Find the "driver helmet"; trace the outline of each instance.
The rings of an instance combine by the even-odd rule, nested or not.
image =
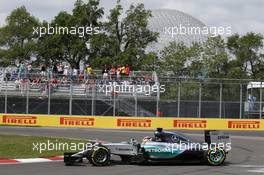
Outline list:
[[[154,134],[155,136],[156,141],[163,141],[164,139],[164,134],[162,130],[162,128],[157,128],[157,129]]]
[[[152,140],[152,138],[148,136],[147,136],[143,138],[142,143],[143,144],[147,142]]]

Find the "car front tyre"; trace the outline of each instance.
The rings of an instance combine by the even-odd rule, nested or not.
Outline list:
[[[109,149],[104,146],[97,146],[92,150],[91,157],[89,159],[90,163],[95,166],[106,166],[110,164],[110,153]]]

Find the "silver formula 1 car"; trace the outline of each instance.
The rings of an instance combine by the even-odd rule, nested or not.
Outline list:
[[[116,155],[120,156],[122,162],[125,162],[131,164],[142,164],[154,162],[158,163],[163,162],[163,163],[178,162],[199,162],[206,163],[209,165],[222,165],[226,158],[227,154],[231,149],[231,143],[229,135],[220,131],[205,131],[205,142],[198,141],[179,133],[163,131],[162,128],[158,128],[154,133],[154,137],[144,137],[142,143],[138,143],[135,139],[132,139],[128,142],[122,142],[116,143],[96,141],[90,141],[88,147],[83,151],[71,153],[70,152],[64,153],[64,162],[66,166],[77,164],[82,162],[83,158],[87,158],[90,163],[95,166],[105,166],[111,164],[111,156]]]

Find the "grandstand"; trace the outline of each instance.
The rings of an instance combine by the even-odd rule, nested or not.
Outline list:
[[[62,79],[56,83],[56,88],[52,83],[52,76],[47,73],[44,79],[38,83],[34,83],[34,80],[22,81],[18,82],[17,78],[5,78],[4,71],[1,71],[3,75],[0,84],[0,94],[2,99],[1,108],[0,107],[2,113],[28,113],[61,114],[72,114],[73,105],[77,106],[78,112],[74,110],[77,114],[88,115],[86,114],[95,115],[115,115],[115,112],[121,113],[125,115],[155,116],[155,114],[144,109],[144,107],[134,102],[138,99],[143,100],[153,100],[157,97],[157,93],[153,93],[146,96],[144,92],[139,93],[131,92],[129,88],[132,86],[140,85],[144,87],[150,84],[156,84],[155,80],[157,80],[155,72],[143,72],[135,71],[128,77],[123,77],[120,81],[112,80],[104,80],[99,71],[95,71],[95,76],[86,81],[78,81],[71,76],[67,78],[67,82],[62,82]],[[114,87],[115,83],[124,87],[122,90],[117,93],[110,92],[106,93],[108,87]],[[41,75],[41,73],[37,71],[28,75],[32,79]],[[151,81],[145,81],[146,76],[151,76]],[[31,110],[31,103],[34,103],[34,111]],[[86,106],[82,106],[85,100]],[[51,109],[55,106],[56,111]],[[60,77],[60,75],[52,75],[53,76]],[[134,112],[135,104],[137,109]],[[122,84],[130,84],[128,85],[124,85]]]
[[[122,76],[120,80],[110,77],[106,79],[103,78],[100,71],[95,71],[94,76],[86,80],[81,80],[71,75],[65,81],[60,75],[56,75],[57,81],[54,85],[52,78],[54,74],[48,72],[44,75],[45,79],[38,83],[34,82],[34,77],[39,77],[41,73],[37,70],[33,73],[28,75],[32,80],[18,82],[16,77],[12,75],[8,75],[6,70],[2,69],[0,78],[0,113],[44,114],[75,115],[121,116],[141,116],[184,117],[219,118],[263,118],[263,113],[262,88],[251,88],[249,87],[251,80],[206,79],[201,79],[179,78],[160,76],[155,72],[137,71],[132,71],[129,76]],[[145,92],[131,91],[131,87],[136,87],[138,84],[142,87],[152,87],[155,85],[165,85],[165,92],[158,91],[147,94]],[[110,89],[117,85],[126,87],[121,91],[115,92]],[[252,102],[248,100],[249,94],[253,95],[255,100]],[[249,105],[254,107],[249,111]]]

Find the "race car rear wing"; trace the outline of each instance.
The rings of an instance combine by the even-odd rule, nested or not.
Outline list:
[[[224,131],[208,130],[207,129],[204,133],[204,135],[205,143],[209,144],[209,145],[213,143],[216,144],[221,143],[228,144],[226,143],[231,143],[231,139],[229,133],[228,133]]]

